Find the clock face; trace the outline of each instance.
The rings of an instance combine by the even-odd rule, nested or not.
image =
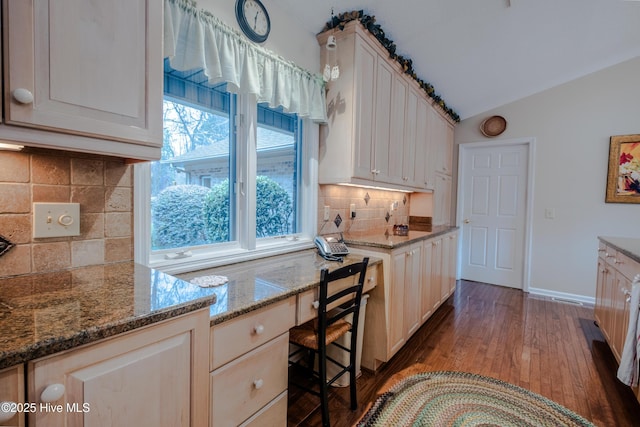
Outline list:
[[[265,7],[259,0],[237,0],[236,5],[236,16],[239,24],[244,33],[252,40],[258,42],[264,42],[268,37],[270,30],[270,19]]]

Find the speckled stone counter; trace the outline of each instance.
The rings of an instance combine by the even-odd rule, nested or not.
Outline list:
[[[209,306],[216,301],[217,294],[213,289],[199,287],[158,271],[130,262],[73,269],[54,273],[37,274],[0,280],[0,369],[95,341]]]
[[[613,247],[635,261],[640,263],[640,238],[612,237],[600,236],[599,239]]]
[[[444,226],[435,226],[429,231],[417,231],[409,230],[408,236],[401,236],[393,235],[392,231],[387,229],[373,232],[369,231],[365,232],[351,233],[344,234],[344,239],[347,245],[352,245],[364,247],[372,247],[384,249],[395,249],[412,243],[419,240],[433,238],[438,236],[458,229],[458,227]]]
[[[343,263],[325,260],[313,249],[189,273],[176,277],[133,263],[124,263],[80,268],[59,272],[26,276],[0,280],[0,369],[109,337],[202,308],[210,307],[211,324],[217,324],[284,299],[317,286],[320,279],[320,270],[324,268],[334,269],[347,264],[361,261],[363,256],[353,254],[346,257]],[[225,275],[229,280],[225,285],[209,288],[202,288],[188,281],[206,275]],[[380,259],[371,257],[370,265],[381,263]]]
[[[326,268],[332,270],[351,263],[361,261],[363,257],[359,255],[348,255],[342,263],[324,260],[315,249],[304,251],[204,270],[178,275],[182,279],[188,281],[198,277],[209,275],[220,275],[225,276],[230,280],[226,284],[213,288],[218,300],[210,308],[212,325],[217,324],[313,288],[319,285],[321,269]],[[370,257],[369,266],[383,262],[378,258]]]

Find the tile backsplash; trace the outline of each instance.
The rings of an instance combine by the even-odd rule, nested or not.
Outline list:
[[[318,214],[318,234],[328,234],[340,232],[360,232],[370,230],[383,230],[396,224],[408,224],[410,201],[410,193],[358,187],[331,185],[319,185]],[[355,220],[349,218],[350,204],[355,204],[356,212]],[[330,206],[329,220],[324,222],[324,206]],[[397,203],[397,210],[391,210],[391,203]],[[338,214],[341,221],[335,221]]]
[[[0,151],[0,235],[16,245],[0,258],[0,278],[25,274],[62,270],[68,268],[133,260],[133,167],[119,158],[28,148],[21,152]],[[33,202],[72,202],[80,204],[80,236],[36,239],[32,238],[32,206]]]

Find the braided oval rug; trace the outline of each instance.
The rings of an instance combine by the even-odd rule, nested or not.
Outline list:
[[[474,374],[459,372],[442,371],[418,373],[403,379],[377,398],[371,407],[360,420],[358,426],[454,426],[458,427],[471,426],[533,426],[594,426],[590,422],[564,407],[540,395],[514,385],[492,378]]]

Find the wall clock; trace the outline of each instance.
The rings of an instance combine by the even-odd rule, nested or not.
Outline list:
[[[267,40],[270,32],[270,19],[267,10],[260,0],[236,0],[236,6],[235,11],[237,20],[240,27],[246,36],[254,42],[261,43]]]

